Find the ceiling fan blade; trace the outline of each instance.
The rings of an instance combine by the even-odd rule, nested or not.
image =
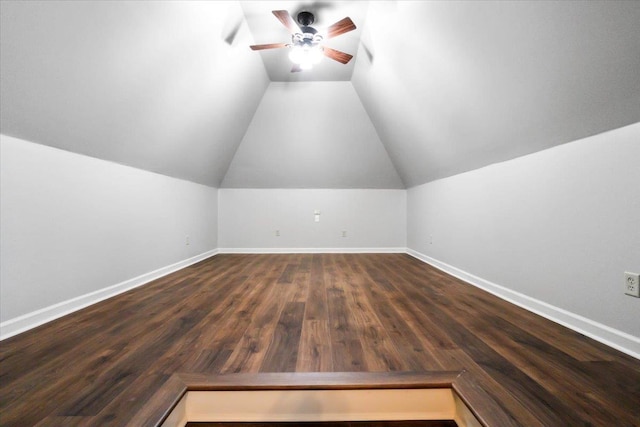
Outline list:
[[[298,64],[294,64],[292,67],[291,72],[293,73],[297,72],[301,72],[304,70]]]
[[[292,33],[300,33],[300,29],[299,27],[290,15],[288,11],[284,10],[274,10],[272,12],[281,23]]]
[[[334,60],[343,64],[347,64],[352,58],[353,56],[344,52],[339,51],[328,47],[324,47],[323,51],[324,55]]]
[[[352,20],[348,17],[346,17],[341,20],[335,23],[327,28],[326,37],[324,38],[329,39],[338,36],[345,33],[356,29],[356,27]]]
[[[288,44],[284,43],[272,43],[270,44],[252,45],[249,47],[253,50],[261,50],[279,48],[288,47]]]

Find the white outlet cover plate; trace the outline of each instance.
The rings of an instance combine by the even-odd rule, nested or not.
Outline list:
[[[639,298],[640,298],[640,274],[637,273],[625,272],[625,294]]]

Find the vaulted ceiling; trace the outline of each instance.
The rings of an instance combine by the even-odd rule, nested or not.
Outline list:
[[[404,188],[509,159],[640,121],[640,1],[488,2],[347,1],[343,2],[95,1],[1,1],[0,6],[0,121],[3,134],[216,187]],[[286,50],[255,52],[247,47],[252,44],[289,41],[288,30],[269,12],[277,9],[314,11],[319,29],[350,15],[358,29],[330,40],[326,45],[355,55],[345,66],[326,58],[314,70],[291,74]]]

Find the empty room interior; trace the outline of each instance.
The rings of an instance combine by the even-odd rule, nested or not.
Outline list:
[[[16,1],[0,1],[0,426],[432,426],[640,426],[640,1]]]

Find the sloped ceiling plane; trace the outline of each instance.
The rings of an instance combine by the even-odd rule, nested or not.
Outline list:
[[[311,3],[274,1],[236,2],[201,1],[95,2],[30,1],[1,3],[1,133],[11,136],[211,186],[296,188],[405,188],[513,158],[640,121],[640,2],[478,2],[352,1]],[[290,32],[273,17],[272,10],[313,12],[319,29],[349,16],[358,28],[331,40],[331,47],[354,55],[346,65],[326,57],[310,70],[292,73],[287,49],[252,51],[249,45],[289,40]]]

